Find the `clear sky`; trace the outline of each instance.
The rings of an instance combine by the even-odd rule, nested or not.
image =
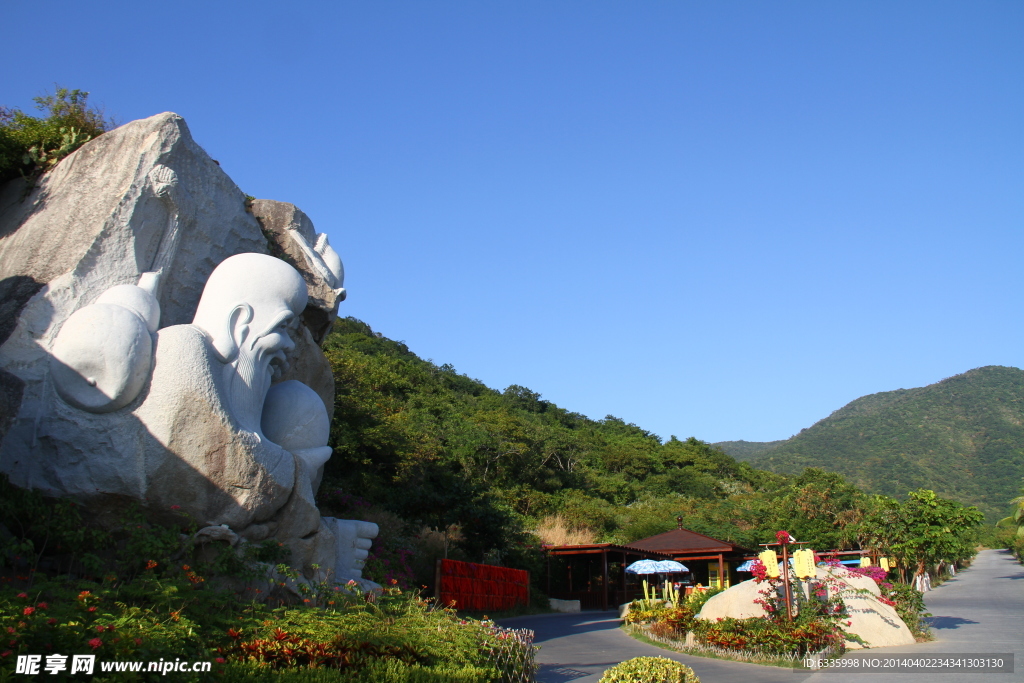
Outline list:
[[[565,408],[597,418],[612,414],[668,438],[772,440],[786,438],[864,394],[925,385],[985,364],[1024,366],[1024,275],[1024,4],[1018,1],[688,2],[569,0],[353,2],[3,2],[5,64],[0,81],[0,104],[26,109],[55,83],[84,90],[121,123],[169,110],[184,115],[194,136],[247,194],[296,203],[345,259],[349,299],[340,308],[418,353],[496,387],[523,384]]]

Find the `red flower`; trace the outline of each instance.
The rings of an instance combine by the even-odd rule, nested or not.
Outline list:
[[[790,539],[791,537],[788,531],[781,530],[776,533],[776,537],[777,541],[781,544],[786,544],[790,543]]]
[[[146,565],[146,569],[151,569],[155,568],[158,564],[155,560],[149,560]]]
[[[32,607],[25,607],[23,610],[23,615],[28,616],[34,613],[36,608]]]
[[[55,618],[49,618],[46,622],[50,625],[54,625],[57,623],[57,619]]]
[[[18,598],[22,598],[23,599],[28,598],[28,597],[27,593],[22,592],[17,595]]]
[[[94,638],[90,640],[89,639],[88,643],[93,650],[100,648],[104,644],[100,638]]]
[[[218,657],[214,660],[218,663],[220,663],[222,664],[226,662],[225,658],[221,657]]]
[[[49,609],[48,608],[48,603],[44,602],[41,602],[37,604],[37,608],[41,610]]]
[[[90,607],[89,607],[87,611],[91,612],[95,612],[97,608],[94,606]]]

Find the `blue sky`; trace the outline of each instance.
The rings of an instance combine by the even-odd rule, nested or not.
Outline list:
[[[1024,4],[1017,2],[607,2],[590,0],[270,3],[266,2],[7,2],[3,6],[8,59],[0,84],[0,104],[26,109],[55,83],[85,90],[121,123],[171,110],[185,117],[194,136],[247,194],[296,203],[330,239],[345,261],[349,296],[340,313],[358,317],[418,353],[496,387],[521,383],[566,408],[597,418],[612,414],[668,438],[772,440],[787,438],[862,394],[925,385],[985,364],[1024,366],[1024,275]]]

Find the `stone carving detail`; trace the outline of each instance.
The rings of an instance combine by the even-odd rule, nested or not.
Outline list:
[[[105,291],[94,303],[75,311],[60,329],[51,350],[50,370],[57,393],[70,404],[80,409],[98,413],[114,411],[124,407],[139,394],[152,369],[153,335],[158,328],[160,313],[159,304],[152,292],[136,285],[119,285]]]
[[[303,317],[317,343],[321,343],[337,313],[338,304],[345,299],[344,270],[340,257],[330,245],[326,234],[317,234],[310,219],[300,210],[291,204],[267,200],[254,200],[250,208],[266,234],[273,242],[272,251],[279,251],[282,258],[297,266],[305,278],[309,293],[309,304]]]
[[[364,588],[378,586],[362,578],[361,572],[366,560],[374,538],[379,534],[379,528],[375,523],[352,520],[342,520],[324,517],[323,521],[331,528],[337,541],[337,554],[335,562],[337,581],[344,582],[350,580],[354,580]]]
[[[0,468],[15,484],[80,499],[100,514],[126,498],[138,501],[158,520],[173,507],[191,514],[203,527],[200,538],[234,544],[276,538],[292,549],[292,562],[307,578],[358,579],[377,525],[321,517],[313,499],[331,451],[328,440],[334,390],[329,364],[318,346],[345,296],[341,259],[302,212],[288,204],[258,200],[249,214],[242,193],[192,140],[180,116],[164,114],[126,125],[87,144],[44,177],[25,203],[17,200],[17,184],[0,187],[0,282],[31,282],[13,309],[18,314],[9,336],[0,337],[0,375],[20,384],[10,415],[0,415],[0,423],[11,426],[0,444]]]

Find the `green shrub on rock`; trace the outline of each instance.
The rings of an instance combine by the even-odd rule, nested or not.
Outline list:
[[[106,119],[102,111],[87,105],[88,92],[58,87],[54,94],[34,98],[38,109],[47,113],[45,118],[34,117],[14,108],[0,106],[0,183],[22,176],[33,182],[43,173],[50,170],[60,161],[86,142],[114,127],[114,122]]]
[[[599,683],[700,683],[700,680],[690,668],[676,661],[663,657],[637,657],[625,661],[607,670],[601,678]]]

